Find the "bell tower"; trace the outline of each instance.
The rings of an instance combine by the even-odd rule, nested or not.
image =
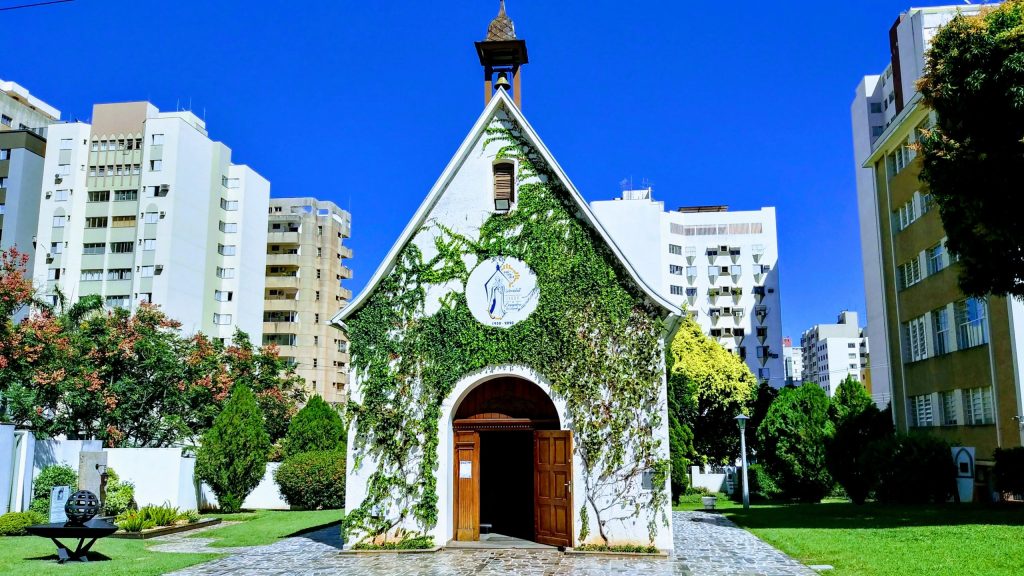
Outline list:
[[[484,68],[485,98],[485,105],[488,103],[497,89],[511,90],[511,94],[517,107],[521,108],[521,65],[528,63],[526,42],[516,38],[514,24],[506,13],[504,0],[501,0],[498,16],[489,25],[486,40],[475,43],[481,64]]]

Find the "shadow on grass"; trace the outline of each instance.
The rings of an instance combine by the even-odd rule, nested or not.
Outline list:
[[[104,554],[92,551],[87,552],[88,563],[97,562],[104,562],[109,561],[112,559]],[[23,558],[27,561],[47,561],[56,563],[58,558],[57,554],[48,554],[50,555]],[[76,564],[80,562],[74,561],[69,560],[66,564]]]
[[[859,506],[849,503],[831,503],[813,504],[765,503],[754,504],[749,510],[734,508],[722,512],[736,523],[748,528],[880,529],[912,527],[977,525],[1024,526],[1024,506],[965,504],[953,504],[922,506],[903,506],[869,503]]]

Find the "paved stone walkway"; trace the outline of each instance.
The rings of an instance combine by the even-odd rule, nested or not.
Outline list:
[[[209,562],[173,573],[177,576],[264,575],[400,576],[423,575],[440,576],[501,575],[514,574],[524,576],[594,576],[617,575],[660,576],[811,576],[815,572],[760,540],[720,515],[697,512],[674,512],[673,516],[675,549],[672,558],[636,558],[568,555],[549,550],[447,550],[424,554],[378,554],[368,555],[338,554],[341,544],[337,526],[296,537],[284,539],[271,545],[246,549],[226,558]]]

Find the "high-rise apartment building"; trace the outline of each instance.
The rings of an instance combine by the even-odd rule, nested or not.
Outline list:
[[[947,251],[941,217],[933,205],[926,185],[919,178],[921,163],[913,146],[921,130],[934,124],[933,112],[924,106],[914,84],[923,73],[926,49],[938,28],[959,13],[976,13],[980,6],[958,6],[912,9],[900,16],[889,32],[892,60],[882,74],[862,79],[852,106],[858,197],[866,288],[869,333],[873,347],[871,376],[876,397],[882,390],[890,391],[897,430],[919,429],[929,431],[959,445],[975,447],[982,480],[995,448],[1021,445],[1024,434],[1021,424],[1024,403],[1024,301],[999,297],[980,299],[964,297],[957,285],[958,264]]]
[[[329,403],[345,402],[349,358],[348,343],[343,334],[329,323],[330,318],[351,299],[351,291],[342,286],[343,280],[351,278],[353,272],[344,265],[344,260],[352,256],[351,249],[343,243],[351,234],[351,216],[332,202],[308,198],[275,198],[270,201],[266,258],[266,285],[263,318],[263,343],[278,345],[281,356],[295,364],[297,373],[305,379],[308,392],[320,396]]]
[[[800,386],[803,382],[803,351],[801,347],[793,345],[790,337],[783,337],[783,354],[785,378],[785,386]]]
[[[801,337],[801,345],[803,364],[802,381],[815,383],[833,397],[842,381],[851,376],[859,381],[862,377],[862,371],[869,359],[868,339],[858,324],[858,316],[856,312],[844,311],[839,314],[836,324],[819,324],[804,332]]]
[[[32,95],[24,88],[12,82],[0,80],[0,251],[15,247],[30,257],[28,270],[32,269],[33,244],[38,220],[43,170],[43,159],[46,148],[46,126],[60,119],[60,112]]]
[[[755,376],[778,388],[785,384],[782,343],[782,333],[775,209],[770,207],[754,211],[729,211],[726,206],[684,207],[674,211],[665,211],[663,202],[653,201],[650,189],[625,191],[619,200],[591,202],[593,211],[619,247],[649,285],[660,291],[663,296],[695,317],[705,333],[745,360]]]
[[[214,338],[230,340],[236,328],[246,331],[255,342],[261,341],[267,235],[266,218],[269,202],[269,182],[247,166],[233,164],[229,147],[209,139],[204,121],[187,111],[161,112],[148,102],[94,105],[92,123],[52,124],[44,163],[34,278],[44,296],[55,301],[57,289],[73,302],[85,295],[99,294],[109,307],[133,307],[150,301],[181,322],[184,332],[201,331]]]

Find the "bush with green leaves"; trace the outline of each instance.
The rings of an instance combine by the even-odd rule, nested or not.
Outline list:
[[[328,509],[343,508],[345,503],[345,486],[346,472],[345,453],[332,450],[301,453],[288,458],[275,472],[275,479],[286,502],[293,506],[309,509]]]
[[[128,510],[120,515],[115,519],[115,523],[122,531],[137,533],[147,529],[154,528],[156,525],[154,521],[148,518],[138,510]]]
[[[27,534],[26,528],[33,525],[46,523],[48,520],[45,516],[33,511],[25,512],[11,512],[0,516],[0,536],[23,536]]]
[[[813,383],[806,383],[799,387],[782,389],[770,407],[759,427],[757,434],[764,453],[758,456],[784,498],[808,502],[818,502],[830,492],[834,483],[826,467],[825,445],[833,434],[834,428],[829,418],[829,399],[821,387]]]
[[[868,471],[876,480],[875,495],[880,502],[903,504],[945,503],[952,495],[955,487],[956,470],[949,444],[945,441],[928,434],[897,435],[874,442],[866,452],[866,464]]]
[[[137,507],[134,499],[135,489],[134,483],[127,481],[122,481],[113,468],[107,467],[107,479],[104,503],[105,514],[109,516],[118,516],[126,511]]]
[[[888,412],[881,411],[875,406],[863,385],[858,380],[848,379],[842,382],[830,404],[830,410],[835,428],[834,436],[828,440],[826,448],[826,460],[829,472],[854,504],[863,504],[874,488],[876,477],[868,464],[868,449],[875,442],[892,436],[893,432],[891,417]]]
[[[264,427],[263,414],[252,392],[244,385],[236,385],[222,411],[215,419],[212,427],[204,434],[196,455],[196,477],[208,484],[216,496],[221,510],[229,513],[239,511],[246,497],[259,483],[265,474],[268,454],[271,445],[269,436]]]
[[[168,503],[161,505],[148,505],[143,507],[138,510],[139,514],[146,520],[151,520],[155,526],[170,526],[176,523],[181,517],[181,512],[177,507],[173,507]]]
[[[77,473],[71,466],[64,464],[57,464],[44,467],[33,483],[33,498],[29,509],[49,518],[50,495],[53,488],[59,486],[70,486],[72,493],[78,489],[78,480]]]
[[[1024,447],[1007,448],[996,449],[994,453],[995,465],[993,470],[996,487],[999,491],[1019,495],[1024,494]]]
[[[296,415],[292,417],[284,443],[286,458],[304,452],[321,451],[344,450],[346,439],[346,427],[336,408],[332,407],[319,396],[312,396],[307,403]]]

